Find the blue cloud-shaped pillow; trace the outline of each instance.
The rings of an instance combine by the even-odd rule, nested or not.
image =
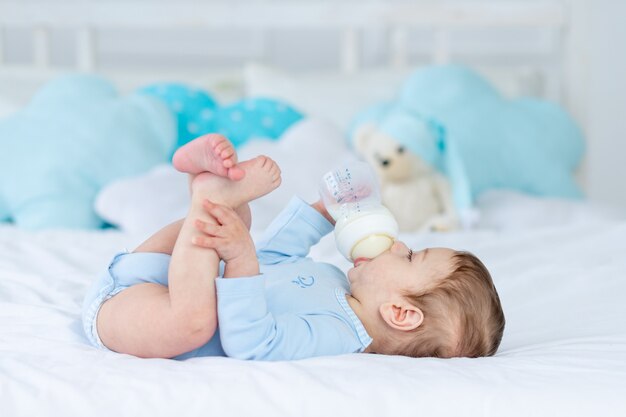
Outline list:
[[[454,189],[456,202],[460,209],[471,207],[474,198],[484,190],[494,188],[510,188],[541,196],[580,198],[582,194],[573,177],[573,172],[580,162],[584,152],[584,139],[574,120],[558,105],[542,100],[529,98],[507,99],[479,75],[467,68],[459,66],[433,66],[416,70],[404,85],[395,101],[375,105],[357,116],[353,124],[353,132],[364,123],[375,123],[379,129],[391,135],[450,176]]]
[[[33,98],[28,106],[7,119],[0,121],[0,221],[14,221],[17,225],[32,229],[56,227],[79,228],[100,228],[104,223],[93,210],[93,201],[100,188],[114,179],[139,174],[160,163],[166,162],[175,144],[175,121],[166,107],[158,100],[138,94],[120,97],[110,83],[96,76],[80,75],[69,75],[57,79],[44,86]]]
[[[227,137],[237,148],[251,138],[277,139],[292,125],[303,118],[302,114],[293,107],[282,101],[269,98],[251,98],[240,100],[228,105],[221,105],[207,92],[188,85],[176,83],[158,83],[141,88],[139,92],[159,99],[166,104],[176,119],[178,127],[177,138],[177,148],[193,139],[207,133],[220,133]]]

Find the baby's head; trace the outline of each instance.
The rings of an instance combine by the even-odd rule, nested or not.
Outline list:
[[[445,248],[431,248],[414,253],[402,242],[395,242],[391,249],[371,260],[357,259],[354,266],[348,273],[353,299],[351,304],[374,340],[367,351],[371,352],[419,357],[476,357],[493,355],[499,346],[504,329],[505,321],[499,298],[489,272],[480,260],[468,252],[460,252]]]

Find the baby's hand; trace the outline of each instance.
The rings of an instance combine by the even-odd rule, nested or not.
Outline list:
[[[323,201],[321,199],[316,202],[311,204],[310,205],[322,215],[333,225],[335,225],[335,221],[332,217],[328,212],[325,206]]]
[[[253,241],[245,224],[232,208],[205,200],[203,204],[203,209],[216,220],[217,224],[208,223],[199,219],[195,220],[195,227],[205,235],[195,237],[191,239],[193,244],[201,247],[214,249],[218,255],[226,264],[225,277],[258,275],[258,262]]]

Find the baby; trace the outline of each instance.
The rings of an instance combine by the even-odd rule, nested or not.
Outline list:
[[[310,205],[297,198],[293,199],[268,228],[256,247],[249,234],[251,218],[247,203],[272,191],[281,184],[280,169],[274,161],[262,156],[240,163],[230,142],[221,135],[205,135],[178,149],[173,159],[174,167],[190,175],[191,203],[187,217],[160,230],[131,253],[118,254],[93,286],[84,303],[83,314],[84,329],[91,343],[101,348],[142,357],[174,358],[181,359],[196,356],[226,356],[244,359],[283,360],[357,352],[424,357],[475,357],[493,355],[499,346],[505,321],[498,295],[489,273],[481,261],[471,254],[444,248],[428,248],[415,253],[399,240],[387,251],[372,259],[358,258],[346,275],[333,265],[316,262],[306,257],[311,247],[333,229],[333,220],[321,201]]]

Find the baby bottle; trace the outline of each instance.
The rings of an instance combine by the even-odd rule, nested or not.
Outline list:
[[[351,261],[361,258],[373,258],[391,247],[398,234],[398,224],[389,210],[382,205],[379,191],[375,174],[370,166],[364,162],[354,162],[333,170],[324,175],[320,183],[320,194],[328,212],[336,222],[334,233],[337,246],[341,254]]]

